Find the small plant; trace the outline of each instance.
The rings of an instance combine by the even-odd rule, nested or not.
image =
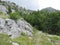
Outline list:
[[[26,35],[23,31],[21,34],[22,36],[26,36]]]

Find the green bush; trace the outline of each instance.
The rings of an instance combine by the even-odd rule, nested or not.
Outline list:
[[[10,19],[12,19],[16,20],[20,18],[20,14],[17,12],[12,13],[10,15]]]
[[[25,36],[26,35],[23,31],[21,34],[21,35]]]

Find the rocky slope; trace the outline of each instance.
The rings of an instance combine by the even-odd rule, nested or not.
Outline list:
[[[8,19],[4,19],[9,16],[8,15],[5,15],[3,14],[3,15],[2,14],[0,15],[0,33],[2,33],[0,34],[0,45],[5,45],[5,42],[8,45],[11,43],[12,45],[60,45],[60,36],[57,36],[57,35],[49,35],[50,34],[44,33],[40,31],[37,31],[37,29],[33,29],[33,27],[27,22],[23,18],[20,18],[19,20],[13,20],[8,18]],[[30,12],[33,12],[29,10],[25,10],[25,9],[23,9],[22,7],[19,7],[15,3],[10,3],[10,2],[3,2],[3,1],[0,3],[0,11],[7,14],[8,11],[7,9],[9,5],[11,7],[12,12],[14,12],[16,10],[20,12],[21,11],[23,15],[23,13],[27,13],[28,14]],[[55,9],[49,8],[47,9],[48,11],[55,11]],[[1,34],[8,34],[9,38],[12,40],[8,40],[8,37],[3,35],[1,35]],[[4,41],[4,44],[3,44]],[[7,16],[5,17],[5,16]],[[33,37],[31,38],[31,37]],[[4,39],[2,40],[2,39]],[[1,43],[2,42],[2,44]],[[8,40],[8,41],[7,41]],[[9,44],[8,43],[9,43]]]
[[[22,34],[20,33],[24,33],[30,37],[31,35],[32,37],[32,30],[33,30],[32,26],[28,23],[22,18],[16,21],[15,21],[11,19],[4,19],[0,18],[0,33],[6,33],[7,34],[12,38],[18,37]]]
[[[27,14],[32,13],[32,10],[28,10],[22,7],[20,7],[13,2],[7,1],[1,1],[0,4],[0,11],[7,14],[8,12],[9,14],[9,11],[13,12],[18,11],[16,12],[21,12],[23,14]]]
[[[5,6],[1,5],[0,6],[0,11],[7,14],[7,10],[8,11]]]

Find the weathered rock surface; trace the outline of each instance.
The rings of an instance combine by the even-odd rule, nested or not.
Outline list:
[[[11,38],[19,37],[20,36],[22,32],[29,36],[32,36],[32,28],[33,30],[32,26],[23,19],[22,18],[16,21],[15,21],[11,19],[4,19],[0,18],[0,33],[4,33],[8,34]]]
[[[0,5],[0,11],[7,14],[8,11],[6,7],[2,5]]]

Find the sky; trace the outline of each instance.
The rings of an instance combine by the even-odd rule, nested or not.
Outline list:
[[[27,8],[25,9],[37,10],[39,9],[40,10],[47,7],[50,7],[60,10],[60,0],[5,0],[8,1],[14,2],[18,5],[21,6]]]

